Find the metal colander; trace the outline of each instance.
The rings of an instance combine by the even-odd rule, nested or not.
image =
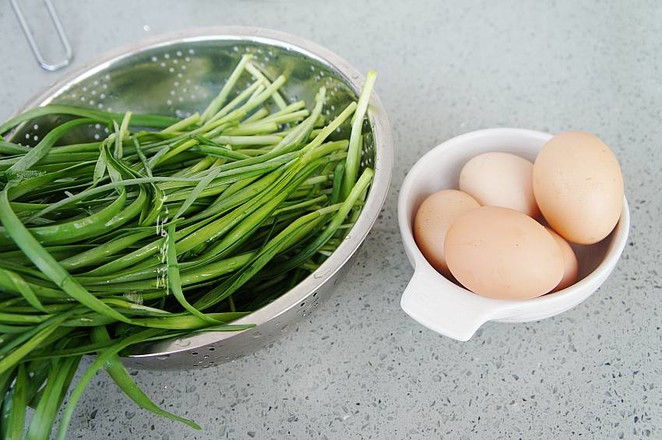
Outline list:
[[[356,100],[365,78],[346,62],[328,50],[298,37],[265,29],[229,27],[225,28],[209,28],[183,32],[135,45],[107,55],[103,59],[64,78],[29,103],[27,108],[49,103],[72,104],[117,112],[152,113],[185,117],[204,108],[215,97],[241,56],[247,53],[253,54],[253,60],[271,80],[283,72],[288,79],[281,92],[291,102],[302,99],[311,104],[320,86],[326,86],[328,99],[326,110],[329,117],[342,110],[350,100]],[[368,135],[363,143],[362,167],[371,166],[375,171],[374,179],[361,215],[340,246],[319,268],[287,293],[237,322],[256,325],[249,330],[238,332],[206,332],[140,347],[140,351],[125,358],[127,365],[138,368],[165,369],[204,367],[231,360],[260,348],[288,330],[292,323],[311,312],[332,289],[376,220],[383,205],[389,187],[392,165],[392,142],[389,123],[378,97],[373,92],[368,115]],[[27,144],[35,144],[53,121],[41,120],[24,127],[13,137]],[[107,134],[104,127],[96,126],[88,136],[101,137]]]

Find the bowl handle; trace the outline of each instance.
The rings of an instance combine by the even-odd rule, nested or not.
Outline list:
[[[426,267],[421,269],[416,269],[401,298],[401,308],[411,317],[424,326],[445,336],[462,341],[468,341],[479,328],[483,324],[489,320],[499,317],[502,311],[497,302],[470,294],[458,286],[445,279],[440,280],[440,274]]]

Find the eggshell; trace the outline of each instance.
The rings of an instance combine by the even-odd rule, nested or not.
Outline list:
[[[415,216],[413,229],[415,241],[423,254],[433,267],[445,275],[449,275],[444,253],[444,243],[447,230],[457,216],[471,209],[475,209],[480,206],[477,201],[467,194],[457,190],[442,190],[427,197],[420,206]]]
[[[623,208],[624,186],[622,174],[617,158],[605,143],[595,136],[584,132],[565,132],[555,136],[543,146],[536,158],[533,169],[533,189],[535,197],[542,214],[553,229],[567,240],[578,244],[593,244],[605,238],[614,228],[618,221]]]
[[[550,291],[557,286],[564,274],[564,262],[560,247],[544,226],[525,214],[508,208],[494,207],[481,207],[466,212],[457,217],[447,232],[445,244],[445,252],[448,268],[453,275],[464,287],[481,296],[500,299],[525,299],[537,297]]]
[[[483,206],[496,206],[514,209],[536,218],[540,213],[532,190],[532,175],[533,163],[526,159],[511,153],[499,152],[488,152],[473,157],[463,166],[459,178],[459,189],[471,195]]]
[[[564,264],[564,273],[563,277],[557,286],[552,291],[558,291],[570,286],[576,282],[578,278],[579,268],[578,260],[575,253],[569,243],[559,235],[552,230],[548,228],[548,231],[556,241],[560,248],[563,256]]]

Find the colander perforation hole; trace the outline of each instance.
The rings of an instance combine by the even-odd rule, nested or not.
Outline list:
[[[184,118],[190,116],[194,110],[188,108],[199,102],[204,101],[209,98],[208,94],[201,90],[197,84],[191,88],[192,82],[186,73],[188,64],[194,59],[190,56],[196,52],[192,50],[185,52],[182,50],[177,50],[173,52],[167,52],[159,56],[154,55],[149,58],[153,64],[157,65],[160,70],[167,72],[167,79],[171,79],[171,85],[168,91],[168,98],[163,101],[169,110],[175,114],[175,116]],[[172,108],[176,105],[179,108]]]
[[[40,139],[40,137],[36,134],[32,132],[29,132],[25,134],[25,138],[28,144],[33,143],[37,143]]]

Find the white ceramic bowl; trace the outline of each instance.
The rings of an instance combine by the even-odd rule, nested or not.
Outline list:
[[[537,320],[557,315],[577,305],[589,297],[607,278],[615,267],[626,244],[629,227],[629,210],[625,199],[622,215],[614,231],[601,242],[590,246],[574,246],[580,265],[579,281],[564,290],[529,300],[500,300],[481,297],[461,287],[445,278],[430,265],[418,248],[413,237],[412,226],[415,212],[426,197],[436,191],[458,187],[458,179],[461,168],[470,158],[484,152],[499,151],[514,153],[533,161],[539,150],[552,135],[534,131],[519,129],[500,128],[475,131],[450,139],[425,154],[412,168],[404,180],[399,196],[398,207],[398,220],[405,251],[415,271],[401,298],[401,307],[410,316],[421,324],[445,336],[464,341],[469,340],[479,327],[487,321],[522,322]]]

